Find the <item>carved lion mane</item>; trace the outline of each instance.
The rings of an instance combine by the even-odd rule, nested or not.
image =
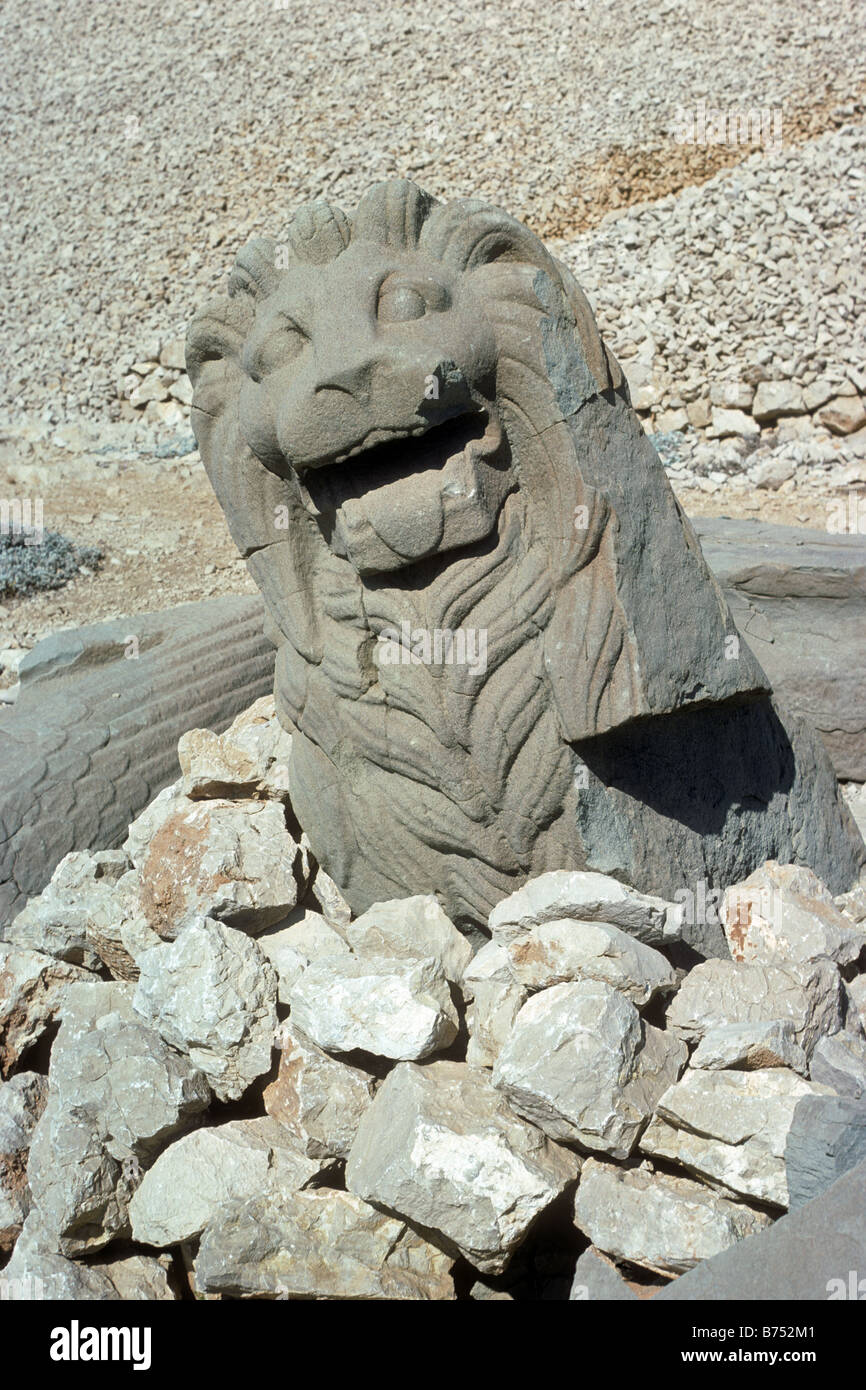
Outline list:
[[[233,536],[264,596],[277,651],[278,716],[293,733],[292,802],[317,856],[359,912],[372,902],[412,892],[435,892],[456,922],[483,922],[493,904],[535,872],[586,863],[577,829],[574,744],[645,716],[766,686],[755,663],[723,661],[723,638],[734,627],[628,402],[620,369],[601,341],[586,299],[570,274],[519,221],[476,200],[439,205],[408,181],[371,187],[351,218],[324,201],[301,207],[278,238],[255,240],[239,253],[226,296],[204,307],[190,329],[186,359],[195,390],[193,419],[200,450]],[[699,647],[666,608],[669,583],[708,635]],[[484,635],[485,661],[455,661],[448,634]],[[396,633],[413,646],[383,661],[383,640]]]

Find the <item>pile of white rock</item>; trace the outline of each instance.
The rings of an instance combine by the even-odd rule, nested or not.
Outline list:
[[[684,906],[640,893],[598,872],[550,872],[532,880],[493,909],[487,943],[475,951],[429,895],[376,904],[357,919],[313,857],[291,810],[287,761],[291,743],[263,699],[220,736],[195,729],[179,743],[182,776],[133,823],[123,849],[67,855],[48,886],[9,926],[0,949],[0,1246],[6,1296],[90,1299],[262,1298],[419,1299],[632,1296],[631,1288],[664,1284],[819,1194],[866,1154],[866,909],[862,888],[835,901],[809,870],[770,863],[726,892],[720,911],[732,959],[699,960],[679,940]]]

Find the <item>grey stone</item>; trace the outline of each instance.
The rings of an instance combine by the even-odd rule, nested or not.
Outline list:
[[[490,915],[489,926],[495,941],[505,945],[522,938],[538,925],[569,919],[615,925],[640,941],[657,944],[679,938],[680,911],[677,906],[638,892],[608,875],[591,872],[551,871],[529,881],[520,889],[496,905]]]
[[[824,426],[836,435],[850,435],[866,426],[866,409],[857,395],[834,397],[818,410],[815,417],[818,423]]]
[[[334,956],[312,961],[298,979],[290,994],[293,1022],[325,1051],[346,1052],[360,1049],[380,1056],[403,1060],[418,1060],[448,1046],[458,1034],[458,1019],[445,975],[435,961],[376,957]]]
[[[861,1163],[813,1201],[781,1217],[771,1228],[702,1263],[656,1295],[658,1299],[696,1302],[724,1300],[800,1302],[863,1298],[862,1270],[866,1267],[866,1228],[862,1217],[866,1204],[866,1163]],[[849,1272],[855,1271],[853,1285]]]
[[[204,1233],[195,1263],[195,1285],[198,1292],[238,1298],[319,1299],[347,1301],[392,1300],[434,1301],[454,1299],[454,1289],[450,1274],[452,1259],[411,1230],[402,1220],[381,1212],[349,1193],[323,1190],[293,1194],[274,1192],[227,1206]]]
[[[594,1248],[590,1246],[578,1259],[569,1296],[569,1301],[627,1301],[636,1300],[637,1296],[610,1262],[601,1256]]]
[[[590,1158],[583,1167],[575,1201],[575,1224],[605,1253],[662,1275],[679,1274],[772,1223],[769,1215],[718,1195],[702,1183],[653,1171],[647,1166],[624,1170]]]
[[[32,950],[0,945],[0,1078],[8,1076],[58,1017],[67,987],[73,983],[95,978],[91,972]]]
[[[457,927],[480,927],[493,906],[543,865],[612,872],[642,891],[664,896],[704,875],[724,884],[742,877],[771,855],[807,863],[840,892],[856,879],[865,848],[842,814],[829,763],[808,730],[782,718],[769,698],[770,684],[746,644],[731,652],[734,622],[628,399],[628,389],[574,278],[523,224],[476,200],[442,206],[408,181],[370,187],[351,217],[324,201],[302,207],[277,241],[261,237],[239,252],[228,295],[208,303],[189,326],[186,366],[195,391],[191,415],[199,449],[238,546],[264,595],[277,642],[277,709],[291,737],[292,806],[316,857],[356,913],[399,895],[435,893]],[[278,308],[283,317],[272,357],[255,356]],[[301,335],[287,317],[299,295],[310,312]],[[371,276],[384,288],[375,305],[366,295]]]
[[[328,923],[323,915],[300,907],[283,922],[263,932],[256,940],[278,974],[278,996],[281,1004],[290,1005],[291,992],[306,967],[312,960],[333,956],[350,956],[352,951],[342,936]]]
[[[469,1034],[466,1059],[471,1066],[492,1067],[508,1037],[519,1012],[528,997],[527,990],[512,979],[506,982],[490,979],[473,981],[473,999],[467,1011],[467,1027]]]
[[[805,1053],[795,1040],[794,1026],[790,1019],[763,1022],[722,1024],[706,1032],[690,1058],[690,1067],[697,1069],[718,1070],[733,1068],[755,1070],[772,1067],[785,1067],[805,1076],[810,1069]]]
[[[358,1068],[332,1058],[313,1043],[290,1021],[282,1025],[277,1036],[280,1044],[280,1063],[277,1077],[264,1092],[265,1108],[294,1138],[302,1152],[314,1159],[334,1159],[347,1157],[361,1118],[371,1102],[374,1090],[372,1077]]]
[[[826,1090],[786,1069],[777,1068],[751,1072],[690,1070],[659,1099],[654,1117],[639,1144],[644,1153],[683,1166],[730,1193],[786,1208],[789,1201],[786,1148],[795,1113],[803,1097],[830,1094]]]
[[[760,381],[757,386],[752,404],[752,413],[755,419],[761,423],[771,423],[781,417],[804,414],[806,409],[802,391],[795,383],[787,381]]]
[[[48,1103],[32,1137],[28,1174],[34,1202],[59,1254],[69,1257],[98,1249],[127,1230],[129,1200],[143,1173],[170,1139],[192,1126],[211,1098],[204,1076],[138,1020],[131,1006],[132,986],[94,984],[72,986],[68,993],[62,1024],[52,1049]]]
[[[866,1101],[838,1095],[811,1095],[803,1098],[796,1106],[786,1141],[785,1158],[790,1207],[795,1208],[819,1195],[845,1173],[866,1159]]]
[[[566,919],[542,923],[508,944],[507,951],[515,980],[530,991],[542,990],[559,983],[589,979],[599,980],[612,986],[638,1007],[645,1005],[660,992],[672,992],[677,978],[673,967],[661,953],[606,922],[583,922]]]
[[[178,741],[178,756],[182,773],[181,790],[189,798],[258,797],[287,801],[289,797],[288,767],[292,738],[277,721],[272,696],[264,696],[240,714],[220,736],[209,729],[191,729]]]
[[[169,1145],[146,1173],[129,1202],[129,1217],[133,1238],[147,1246],[166,1247],[196,1238],[227,1203],[263,1195],[269,1190],[290,1192],[305,1186],[320,1175],[323,1165],[302,1154],[280,1122],[270,1117],[230,1122],[194,1131]]]
[[[58,1254],[50,1237],[45,1233],[38,1213],[33,1212],[27,1221],[14,1253],[2,1274],[4,1298],[12,1301],[174,1301],[177,1296],[169,1281],[170,1264],[166,1258],[135,1254],[117,1260],[102,1256],[87,1264]]]
[[[555,1139],[580,1144],[588,1149],[622,1159],[629,1157],[659,1098],[677,1078],[687,1059],[687,1049],[678,1039],[642,1022],[635,1006],[607,984],[591,980],[558,985],[530,998],[521,1010],[494,1065],[493,1081],[515,1110]]]
[[[123,925],[138,912],[137,894],[127,891],[130,862],[122,849],[97,852],[76,851],[64,856],[42,894],[30,900],[5,933],[16,944],[95,970],[107,966],[116,977],[128,978],[131,963],[119,937]]]
[[[69,852],[122,841],[129,823],[157,792],[177,776],[177,740],[191,725],[204,722],[218,730],[272,686],[275,653],[262,634],[262,606],[258,596],[232,595],[58,633],[40,641],[21,664],[19,701],[3,718],[0,747],[4,775],[0,809],[0,922],[12,919],[29,898],[41,892],[60,860]]]
[[[4,1083],[0,1083],[0,1252],[8,1252],[14,1245],[31,1205],[30,1192],[26,1172],[27,1160],[33,1131],[44,1109],[47,1097],[47,1080],[37,1073],[21,1072]]]
[[[787,1020],[792,1024],[796,1041],[808,1055],[820,1036],[837,1032],[842,1025],[843,992],[841,979],[835,966],[825,959],[801,967],[787,961],[784,965],[738,964],[732,961],[709,960],[694,967],[686,977],[668,1009],[667,1025],[689,1041],[697,1041],[713,1029],[730,1024],[761,1024]]]
[[[866,1095],[866,1042],[860,1033],[847,1029],[820,1039],[812,1052],[809,1072],[811,1079],[830,1087],[839,1095],[860,1099]]]
[[[579,1158],[548,1140],[541,1132],[514,1114],[483,1072],[460,1063],[435,1062],[422,1067],[408,1063],[397,1066],[386,1079],[362,1119],[345,1169],[348,1190],[432,1233],[445,1248],[461,1253],[481,1272],[501,1273],[538,1215],[578,1177]]]
[[[276,1026],[277,974],[256,943],[242,933],[217,922],[206,920],[188,926],[176,941],[147,951],[139,957],[140,976],[134,995],[134,1008],[168,1044],[189,1056],[191,1063],[206,1075],[215,1094],[222,1100],[238,1099],[257,1078],[270,1070],[274,1030]]]
[[[439,965],[448,980],[459,984],[465,969],[472,957],[472,946],[447,917],[433,895],[417,896],[375,904],[366,912],[343,928],[344,938],[358,955],[433,960]]]
[[[723,899],[721,916],[732,958],[737,961],[777,964],[789,962],[803,965],[826,957],[842,967],[854,963],[866,945],[866,933],[856,929],[834,903],[831,894],[809,869],[793,865],[782,865],[769,861],[743,881],[728,888]]]

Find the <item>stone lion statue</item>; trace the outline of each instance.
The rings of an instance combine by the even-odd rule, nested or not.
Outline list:
[[[734,623],[630,403],[624,379],[574,278],[527,227],[500,210],[473,200],[442,205],[408,181],[372,186],[351,216],[323,201],[301,207],[276,238],[254,240],[238,254],[226,296],[203,307],[190,328],[186,359],[194,387],[193,422],[201,453],[234,538],[265,598],[276,656],[278,716],[293,733],[292,803],[318,858],[359,912],[377,900],[431,890],[463,926],[484,922],[494,902],[545,868],[598,867],[647,890],[667,893],[698,878],[730,882],[770,856],[807,863],[841,891],[854,879],[863,855],[823,754],[809,734],[785,728],[769,697],[769,683]]]

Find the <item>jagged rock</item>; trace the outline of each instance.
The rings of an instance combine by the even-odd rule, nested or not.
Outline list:
[[[866,1036],[866,975],[860,975],[846,984],[846,993],[849,1019],[856,1028]]]
[[[752,404],[752,415],[759,423],[770,423],[784,416],[804,414],[806,410],[802,392],[795,383],[787,381],[763,381],[758,383]]]
[[[363,1117],[347,1163],[346,1180],[349,1191],[412,1222],[415,1226],[433,1232],[446,1248],[462,1253],[481,1272],[498,1273],[504,1270],[537,1216],[579,1175],[580,1161],[515,1115],[484,1073],[461,1063],[436,1062],[423,1066],[401,1064],[390,1073]]]
[[[673,991],[677,978],[674,969],[662,954],[609,923],[566,920],[543,922],[508,943],[506,948],[515,980],[529,991],[543,990],[560,983],[591,979],[604,981],[640,1008],[661,991]]]
[[[171,1046],[188,1055],[192,1064],[203,1072],[220,1100],[238,1099],[253,1081],[270,1070],[273,1033],[276,1026],[277,975],[255,941],[225,925],[208,919],[188,926],[176,941],[145,952],[139,958],[140,976],[133,1000],[135,1009]]]
[[[522,1008],[493,1068],[493,1082],[515,1109],[552,1138],[573,1143],[623,1159],[629,1156],[659,1097],[675,1081],[687,1061],[687,1049],[678,1039],[642,1022],[635,1006],[609,985],[589,979],[580,983],[557,985],[530,998]]]
[[[22,1072],[0,1086],[0,1253],[12,1250],[31,1205],[30,1191],[26,1172],[27,1160],[33,1131],[45,1107],[47,1096],[47,1080],[39,1074]]]
[[[291,991],[311,960],[333,956],[351,957],[351,949],[343,938],[326,920],[322,914],[300,907],[283,922],[263,933],[256,940],[278,974],[278,996],[281,1004],[290,1005]]]
[[[678,1274],[770,1224],[770,1216],[720,1196],[701,1183],[652,1171],[646,1164],[628,1171],[590,1158],[584,1163],[575,1200],[575,1223],[600,1249],[619,1260],[624,1260],[662,1275]]]
[[[264,696],[237,717],[223,734],[217,735],[209,729],[193,729],[182,735],[178,745],[178,755],[183,776],[181,786],[184,794],[194,799],[251,796],[287,801],[289,796],[288,765],[292,742],[291,736],[277,721],[273,696]]]
[[[753,1070],[776,1067],[786,1067],[804,1076],[808,1074],[808,1063],[805,1053],[795,1040],[794,1027],[790,1019],[753,1023],[737,1023],[722,1025],[712,1029],[705,1034],[690,1058],[690,1068],[712,1070],[735,1068]]]
[[[445,914],[433,895],[418,895],[412,897],[377,903],[343,929],[344,937],[358,955],[407,959],[431,959],[437,963],[448,980],[459,984],[465,969],[472,957],[472,948],[466,937],[459,932]]]
[[[796,1040],[808,1055],[819,1036],[837,1032],[842,1025],[842,984],[836,967],[824,959],[803,967],[787,962],[783,965],[739,964],[732,961],[708,960],[690,970],[668,1009],[667,1025],[692,1042],[718,1027],[734,1023],[767,1023],[786,1019],[792,1023]]]
[[[539,924],[568,919],[612,924],[642,942],[654,944],[676,940],[680,935],[680,908],[659,898],[645,895],[604,874],[578,871],[550,871],[532,880],[495,906],[489,917],[489,927],[496,941],[504,945],[519,939]]]
[[[866,1101],[845,1096],[823,1094],[806,1096],[796,1107],[789,1130],[785,1150],[785,1161],[790,1207],[795,1208],[820,1195],[840,1177],[866,1159]]]
[[[207,916],[253,934],[279,922],[291,911],[308,887],[303,854],[289,833],[282,803],[272,801],[230,800],[192,801],[184,798],[179,802],[166,801],[169,813],[154,831],[140,863],[142,909],[148,923],[164,936],[173,937],[194,919]]]
[[[177,1297],[169,1281],[171,1262],[167,1256],[157,1257],[135,1254],[121,1259],[109,1261],[104,1259],[96,1262],[94,1266],[109,1279],[121,1301],[175,1301]]]
[[[165,1257],[158,1258],[137,1254],[118,1259],[98,1258],[87,1264],[57,1254],[53,1240],[45,1233],[39,1214],[34,1211],[28,1218],[14,1252],[2,1275],[4,1283],[4,1298],[14,1301],[172,1301],[177,1297],[169,1281],[170,1261]]]
[[[96,978],[82,968],[29,949],[0,945],[0,1078],[7,1077],[59,1015],[66,989],[72,983]]]
[[[660,1098],[653,1119],[639,1144],[644,1153],[681,1165],[734,1194],[750,1197],[785,1208],[789,1200],[786,1166],[786,1145],[796,1109],[803,1097],[829,1093],[785,1068],[777,1068],[751,1072],[690,1070]]]
[[[45,1229],[56,1241],[56,1252],[68,1257],[100,1248],[127,1229],[127,1203],[145,1170],[171,1138],[189,1128],[211,1100],[205,1077],[137,1018],[131,1007],[132,986],[94,983],[68,989],[62,1024],[52,1050],[47,1107],[33,1134],[28,1171],[33,1198]]]
[[[819,1039],[812,1053],[809,1072],[811,1079],[829,1087],[839,1095],[859,1099],[866,1095],[866,1040],[859,1034],[847,1028],[831,1036]]]
[[[795,865],[784,865],[769,861],[745,880],[728,888],[723,899],[721,917],[732,958],[738,962],[773,964],[792,962],[799,965],[826,957],[841,966],[853,963],[866,945],[866,934],[857,930],[836,906],[830,893],[811,870]]]
[[[226,1203],[261,1195],[270,1190],[290,1192],[304,1187],[319,1176],[324,1165],[303,1154],[281,1123],[270,1117],[232,1121],[221,1125],[199,1129],[175,1141],[161,1153],[136,1190],[128,1206],[133,1238],[148,1246],[167,1247],[198,1237]]]
[[[818,423],[824,426],[836,435],[849,435],[866,426],[866,409],[858,396],[838,396],[830,400],[817,411],[815,417]]]
[[[324,870],[321,866],[317,866],[311,882],[311,890],[328,924],[341,932],[352,920],[352,910],[336,883]],[[305,833],[301,839],[301,847],[311,855],[311,848]]]
[[[578,1259],[568,1301],[623,1301],[636,1300],[637,1296],[614,1267],[593,1248],[589,1247]]]
[[[472,1000],[477,985],[484,982],[513,983],[514,977],[511,968],[509,956],[504,946],[495,941],[487,941],[477,952],[465,968],[461,982],[461,992],[467,1002]]]
[[[303,1153],[314,1159],[347,1158],[361,1118],[371,1102],[374,1090],[371,1076],[357,1068],[331,1058],[291,1023],[284,1023],[277,1036],[281,1046],[279,1070],[276,1079],[264,1092],[265,1109],[293,1136]]]
[[[516,1018],[528,996],[527,990],[510,978],[506,983],[495,979],[473,981],[473,998],[467,1012],[467,1027],[469,1034],[466,1059],[471,1066],[492,1067],[510,1033]]]
[[[371,1300],[449,1300],[455,1296],[450,1274],[451,1258],[416,1234],[401,1220],[384,1214],[347,1192],[323,1190],[291,1194],[274,1192],[225,1207],[204,1233],[195,1263],[195,1286],[199,1294],[219,1294],[234,1298],[265,1297],[284,1299]]]
[[[293,1023],[326,1051],[347,1052],[359,1049],[387,1058],[416,1061],[448,1046],[458,1034],[458,1020],[445,975],[435,961],[376,957],[333,956],[310,962],[290,993]]]

